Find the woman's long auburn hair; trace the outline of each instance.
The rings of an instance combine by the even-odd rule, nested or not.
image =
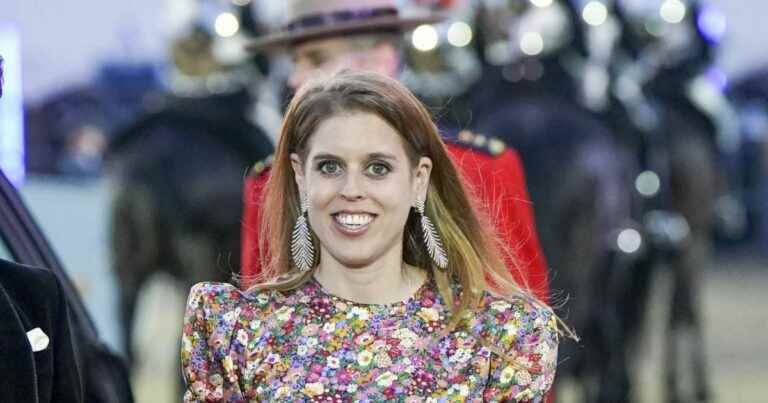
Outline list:
[[[430,217],[440,236],[449,261],[447,269],[441,270],[434,265],[424,248],[420,225],[415,212],[408,217],[403,243],[403,258],[406,263],[430,271],[442,297],[453,310],[447,331],[454,329],[468,311],[478,306],[486,289],[508,297],[522,294],[533,301],[533,296],[517,285],[505,264],[498,243],[485,217],[480,215],[473,207],[460,175],[450,158],[429,112],[415,96],[396,80],[376,73],[343,71],[328,79],[310,82],[301,88],[289,104],[283,123],[270,177],[265,188],[259,251],[263,269],[252,289],[291,290],[311,279],[312,270],[302,273],[293,264],[290,248],[293,228],[300,212],[299,195],[290,158],[293,152],[305,161],[309,139],[323,121],[332,116],[354,113],[372,113],[383,119],[401,135],[412,166],[423,156],[430,158],[433,163],[424,213]],[[457,282],[462,292],[456,296],[453,287]],[[317,239],[313,236],[314,250],[320,251]],[[319,263],[319,255],[315,253],[315,265]]]

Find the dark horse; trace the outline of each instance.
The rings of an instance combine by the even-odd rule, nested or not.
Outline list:
[[[110,147],[110,165],[117,187],[112,209],[111,234],[113,265],[120,286],[120,309],[123,321],[126,349],[131,357],[130,336],[135,323],[134,316],[138,294],[151,275],[161,272],[167,273],[187,288],[199,281],[229,281],[239,270],[243,178],[250,165],[271,153],[273,146],[262,130],[247,120],[245,111],[250,102],[250,96],[244,92],[194,99],[173,99],[156,112],[149,114],[119,133]]]

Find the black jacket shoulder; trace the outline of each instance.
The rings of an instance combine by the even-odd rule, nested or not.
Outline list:
[[[78,345],[73,336],[72,324],[66,299],[56,275],[47,270],[0,260],[0,394],[2,402],[83,402],[83,387],[81,374],[82,362]],[[37,348],[33,348],[30,334],[44,337],[48,342],[38,343]]]

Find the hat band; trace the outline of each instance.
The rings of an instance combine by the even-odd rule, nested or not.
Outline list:
[[[360,21],[387,16],[397,16],[398,12],[396,8],[374,8],[372,9],[348,10],[336,11],[329,13],[315,14],[309,15],[293,21],[284,26],[284,31],[293,32],[316,27],[356,21]]]

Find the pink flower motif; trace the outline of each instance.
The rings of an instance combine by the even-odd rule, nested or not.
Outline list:
[[[351,380],[351,376],[347,370],[345,369],[341,369],[337,375],[338,377],[339,383],[343,385],[348,384]]]

